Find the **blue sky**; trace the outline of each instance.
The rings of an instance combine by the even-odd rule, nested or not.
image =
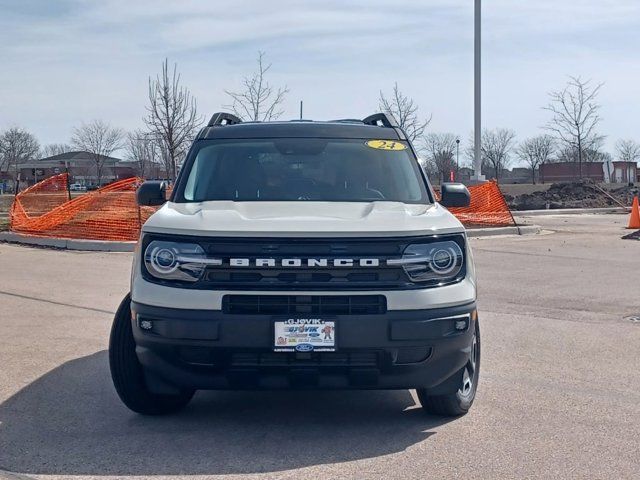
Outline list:
[[[148,76],[156,74],[164,57],[178,63],[184,84],[192,90],[201,112],[208,116],[227,102],[223,89],[238,88],[243,75],[252,71],[258,50],[264,50],[273,64],[270,80],[275,85],[287,85],[290,91],[283,118],[296,118],[299,100],[304,100],[306,118],[325,119],[364,116],[376,110],[379,90],[390,91],[395,80],[406,94],[414,98],[425,115],[434,114],[429,132],[454,132],[466,140],[472,128],[473,102],[473,0],[348,0],[296,1],[292,0],[176,1],[154,0],[14,0],[0,0],[0,130],[16,124],[36,133],[42,144],[68,142],[74,126],[97,117],[125,129],[140,128],[145,111]],[[640,2],[636,0],[484,0],[483,41],[484,69],[484,126],[514,128],[520,140],[540,132],[550,115],[540,107],[546,104],[548,91],[561,88],[569,74],[606,82],[600,97],[603,121],[599,130],[606,136],[609,151],[618,138],[640,138],[637,118],[640,108]]]

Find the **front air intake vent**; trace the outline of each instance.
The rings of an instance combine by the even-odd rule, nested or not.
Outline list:
[[[274,295],[226,295],[223,297],[222,308],[224,313],[250,315],[254,314],[273,315],[291,315],[298,314],[309,315],[365,315],[384,314],[387,310],[386,297],[379,295],[337,295],[315,296],[294,295],[290,296]]]

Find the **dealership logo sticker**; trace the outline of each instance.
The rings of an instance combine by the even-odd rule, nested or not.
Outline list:
[[[336,347],[335,338],[336,338],[335,321],[318,318],[290,318],[274,321],[274,351],[304,352],[319,351],[335,351]]]

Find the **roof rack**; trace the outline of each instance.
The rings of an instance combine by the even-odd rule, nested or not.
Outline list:
[[[398,128],[399,126],[395,118],[391,114],[383,113],[377,113],[372,115],[371,115],[362,120],[362,124],[363,123],[367,125],[380,126],[390,128]]]
[[[207,126],[210,127],[228,125],[232,125],[242,123],[242,120],[238,117],[232,114],[224,112],[215,112],[209,121]]]

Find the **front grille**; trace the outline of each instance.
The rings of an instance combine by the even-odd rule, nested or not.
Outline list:
[[[426,287],[411,280],[400,265],[387,265],[386,260],[400,258],[408,244],[446,239],[457,241],[464,250],[464,238],[461,234],[438,238],[432,237],[328,238],[227,238],[180,236],[168,236],[157,234],[144,234],[143,249],[153,240],[177,240],[199,244],[210,258],[221,258],[223,265],[207,267],[201,280],[193,283],[160,280],[150,275],[142,263],[142,273],[149,282],[179,286],[183,288],[209,290],[256,291],[359,291],[402,290]],[[282,266],[282,259],[326,259],[329,266]],[[236,266],[231,264],[230,258],[250,259],[249,266]],[[331,262],[336,259],[351,259],[354,266],[336,266]],[[273,259],[275,266],[256,266],[255,259]],[[362,265],[359,260],[374,259],[380,261],[377,266]],[[464,267],[460,275],[465,275]]]
[[[292,295],[224,295],[222,303],[222,309],[224,313],[249,315],[253,314],[274,315],[310,314],[315,315],[361,315],[384,314],[387,310],[386,296],[380,295],[322,295],[314,296]]]
[[[285,271],[276,269],[245,269],[239,272],[237,268],[226,268],[218,267],[207,270],[205,277],[206,281],[215,284],[235,285],[245,283],[258,284],[267,288],[276,285],[295,285],[299,287],[322,284],[331,289],[341,285],[346,286],[352,286],[356,284],[365,284],[381,286],[390,285],[395,285],[403,279],[404,274],[402,270],[398,268],[378,267],[377,272],[370,269],[352,267],[348,269],[326,268],[321,271],[315,270],[298,268],[294,270]]]

